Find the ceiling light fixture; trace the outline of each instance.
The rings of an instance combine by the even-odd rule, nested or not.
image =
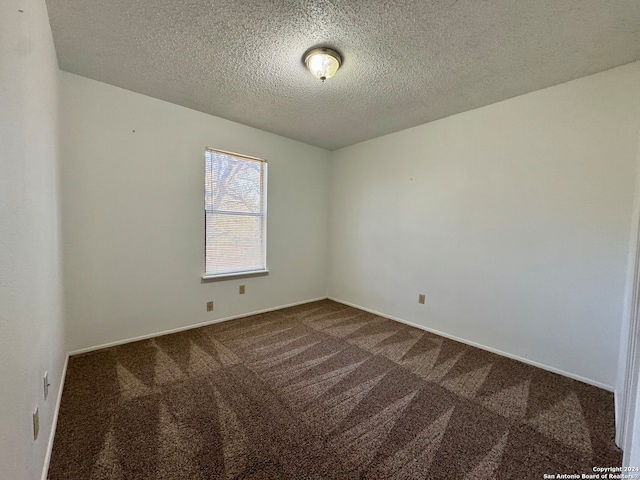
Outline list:
[[[339,53],[330,48],[318,47],[307,51],[304,56],[304,62],[313,75],[323,82],[334,75],[342,63],[342,59]]]

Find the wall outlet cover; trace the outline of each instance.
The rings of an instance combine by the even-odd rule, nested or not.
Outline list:
[[[245,294],[245,285],[240,285],[239,288],[239,294]]]
[[[214,310],[214,303],[213,301],[209,301],[208,303],[207,301],[207,309],[206,307],[207,312],[210,312]]]
[[[425,304],[425,295],[423,294],[419,294],[419,298],[418,302],[421,304]]]

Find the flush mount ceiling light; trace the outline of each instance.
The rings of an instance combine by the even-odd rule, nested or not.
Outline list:
[[[334,75],[342,63],[342,59],[339,53],[334,50],[329,48],[320,47],[318,48],[314,48],[306,52],[304,56],[304,62],[313,75],[323,82]]]

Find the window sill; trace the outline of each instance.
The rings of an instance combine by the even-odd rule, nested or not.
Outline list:
[[[269,274],[269,270],[265,269],[264,270],[260,270],[240,272],[229,273],[225,274],[207,275],[206,274],[201,277],[202,279],[201,281],[202,283],[214,281],[225,280],[237,278],[241,278],[259,276],[264,276]]]

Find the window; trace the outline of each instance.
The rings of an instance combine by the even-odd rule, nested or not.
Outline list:
[[[267,161],[260,159],[206,148],[205,157],[205,278],[249,273],[266,272],[266,191]]]

